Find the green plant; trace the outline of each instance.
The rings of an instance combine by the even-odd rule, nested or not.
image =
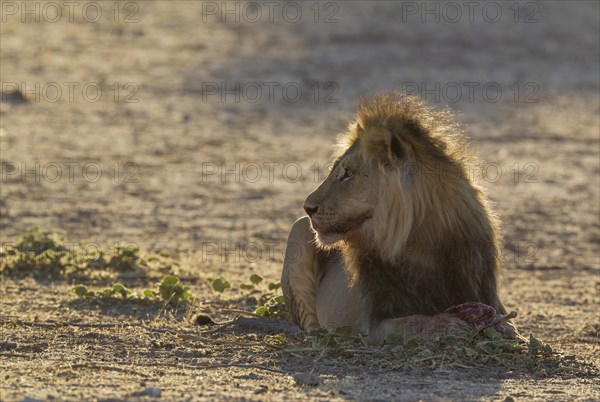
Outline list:
[[[98,298],[123,298],[121,299],[135,298],[131,290],[127,288],[123,285],[118,283],[110,287],[97,292],[91,291],[84,285],[79,285],[75,286],[70,290],[74,293],[79,297]]]
[[[15,242],[0,249],[0,272],[15,275],[32,275],[36,277],[64,277],[81,276],[89,269],[101,270],[108,269],[115,271],[133,271],[138,265],[139,257],[139,248],[134,245],[119,246],[114,249],[112,257],[107,261],[104,251],[79,242],[67,242],[61,233],[49,230],[44,230],[34,227],[24,235],[15,239]]]
[[[123,246],[118,246],[114,248],[114,254],[109,261],[107,265],[111,268],[118,271],[131,271],[135,269],[140,258],[139,253],[139,248],[134,245],[127,245]]]
[[[552,346],[539,340],[532,335],[530,335],[528,346],[529,353],[534,356],[545,357],[550,357],[556,354]]]
[[[271,318],[284,319],[287,317],[287,311],[285,308],[285,303],[282,295],[277,295],[278,290],[281,288],[281,283],[270,282],[264,290],[264,278],[257,274],[251,274],[247,282],[239,285],[240,291],[258,291],[263,290],[259,303],[264,303],[255,310],[255,314],[265,317]],[[208,279],[214,292],[222,293],[226,290],[231,288],[230,282],[221,277],[216,279]]]
[[[227,289],[231,289],[231,284],[226,280],[222,278],[218,278],[214,280],[213,280],[211,285],[213,290],[217,292],[222,293]]]
[[[50,250],[56,252],[69,251],[64,245],[64,240],[63,235],[55,231],[43,230],[35,227],[31,229],[24,235],[16,239],[14,246],[14,248],[23,253],[32,253],[35,255],[39,255],[46,251]]]
[[[101,298],[126,299],[136,301],[144,300],[153,301],[160,301],[160,302],[174,305],[179,303],[192,301],[193,297],[190,292],[188,287],[184,286],[176,276],[165,276],[161,282],[157,283],[155,289],[145,289],[141,296],[133,293],[130,289],[119,283],[114,284],[113,286],[99,291],[91,291],[84,285],[76,285],[70,290],[81,298]]]
[[[0,254],[0,271],[18,274],[27,274],[34,273],[44,276],[54,276],[63,273],[68,265],[70,254],[69,250],[65,245],[63,236],[55,232],[34,227],[28,231],[25,235],[17,238],[14,243],[3,248]]]
[[[287,317],[287,309],[285,308],[285,304],[284,297],[281,295],[270,298],[266,303],[259,307],[255,310],[255,314],[265,317],[269,318],[273,318],[284,319]]]
[[[480,338],[482,338],[475,343],[475,348],[489,355],[496,355],[502,353],[509,353],[523,349],[520,344],[515,340],[508,340],[503,338],[501,334],[497,332],[494,328],[485,328],[480,333]]]
[[[250,283],[243,283],[239,285],[240,290],[245,290],[249,291],[255,289],[263,280],[262,276],[255,274],[253,274],[249,277]]]
[[[239,285],[239,289],[243,291],[250,291],[263,288],[264,290],[262,283],[264,282],[264,278],[257,274],[253,274],[249,277],[248,281]],[[222,277],[215,279],[208,279],[214,292],[222,293],[226,290],[231,288],[231,283],[227,280]],[[270,282],[267,286],[268,292],[264,295],[269,296],[274,296],[281,287],[281,283]]]
[[[166,303],[176,304],[181,301],[187,301],[193,298],[189,291],[189,287],[183,286],[177,277],[169,275],[165,276],[161,282],[157,284],[158,288],[158,294]],[[147,289],[144,293],[144,295],[147,295]]]

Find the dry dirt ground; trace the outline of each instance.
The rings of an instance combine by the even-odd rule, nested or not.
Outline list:
[[[152,398],[139,393],[149,386],[160,388],[163,400],[600,400],[600,368],[599,43],[600,8],[596,1],[556,1],[479,3],[471,12],[465,3],[364,1],[258,3],[262,16],[242,2],[158,1],[56,3],[3,1],[0,43],[2,94],[0,131],[1,163],[0,230],[4,246],[33,226],[62,229],[71,241],[106,248],[125,243],[138,245],[144,254],[164,252],[177,262],[166,267],[153,266],[135,274],[83,279],[2,276],[0,291],[0,400],[132,400]],[[510,369],[498,366],[425,370],[389,370],[373,349],[350,352],[285,352],[265,345],[265,333],[249,330],[200,336],[192,314],[203,312],[222,322],[236,317],[235,310],[254,311],[257,297],[228,289],[222,296],[212,291],[207,279],[222,276],[236,287],[254,273],[277,282],[288,228],[302,213],[302,201],[324,175],[332,142],[351,116],[356,97],[392,87],[415,91],[436,107],[449,106],[459,114],[484,163],[473,167],[474,173],[484,171],[490,195],[502,217],[505,244],[502,295],[508,308],[518,310],[521,333],[533,333],[579,363],[554,372]],[[199,299],[185,311],[133,304],[78,300],[69,288],[80,282],[96,289],[119,281],[137,291],[153,285],[167,272],[177,275]],[[295,384],[292,374],[312,372],[324,381],[316,387]]]

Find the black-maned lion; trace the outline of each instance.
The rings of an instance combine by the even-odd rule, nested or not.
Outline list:
[[[449,111],[433,111],[417,98],[394,92],[360,100],[356,119],[341,137],[331,173],[305,201],[304,208],[308,216],[295,222],[290,232],[282,277],[282,284],[286,303],[293,319],[303,329],[352,327],[355,332],[366,334],[369,343],[382,343],[392,332],[409,337],[424,336],[445,326],[450,327],[476,322],[491,309],[493,317],[481,320],[497,327],[508,337],[516,336],[516,331],[506,320],[506,312],[498,297],[497,282],[499,267],[499,223],[481,189],[476,185],[470,172],[473,161],[457,124],[452,123]],[[464,303],[463,307],[445,312],[450,308]]]

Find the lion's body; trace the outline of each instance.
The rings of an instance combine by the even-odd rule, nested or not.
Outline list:
[[[305,207],[310,216],[298,220],[291,230],[282,278],[286,303],[295,321],[304,329],[352,326],[356,332],[368,333],[370,342],[379,343],[391,332],[398,331],[413,315],[433,315],[460,303],[477,301],[490,305],[503,314],[504,309],[497,295],[498,255],[499,244],[498,223],[485,196],[470,176],[473,161],[456,126],[450,123],[448,112],[433,112],[416,99],[392,93],[365,100],[359,104],[357,120],[341,138],[335,164],[330,175],[306,200]]]

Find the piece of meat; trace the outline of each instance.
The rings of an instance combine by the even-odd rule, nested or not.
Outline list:
[[[514,339],[521,340],[523,339],[513,324],[508,321],[511,319],[517,317],[517,312],[513,311],[507,314],[499,314],[493,307],[477,302],[470,302],[449,308],[445,312],[453,315],[472,325],[481,325],[485,328],[493,328],[506,339]]]
[[[497,317],[496,311],[493,307],[477,302],[469,302],[448,308],[444,313],[448,313],[458,317],[470,324],[475,325],[482,325],[486,326],[492,323]]]

